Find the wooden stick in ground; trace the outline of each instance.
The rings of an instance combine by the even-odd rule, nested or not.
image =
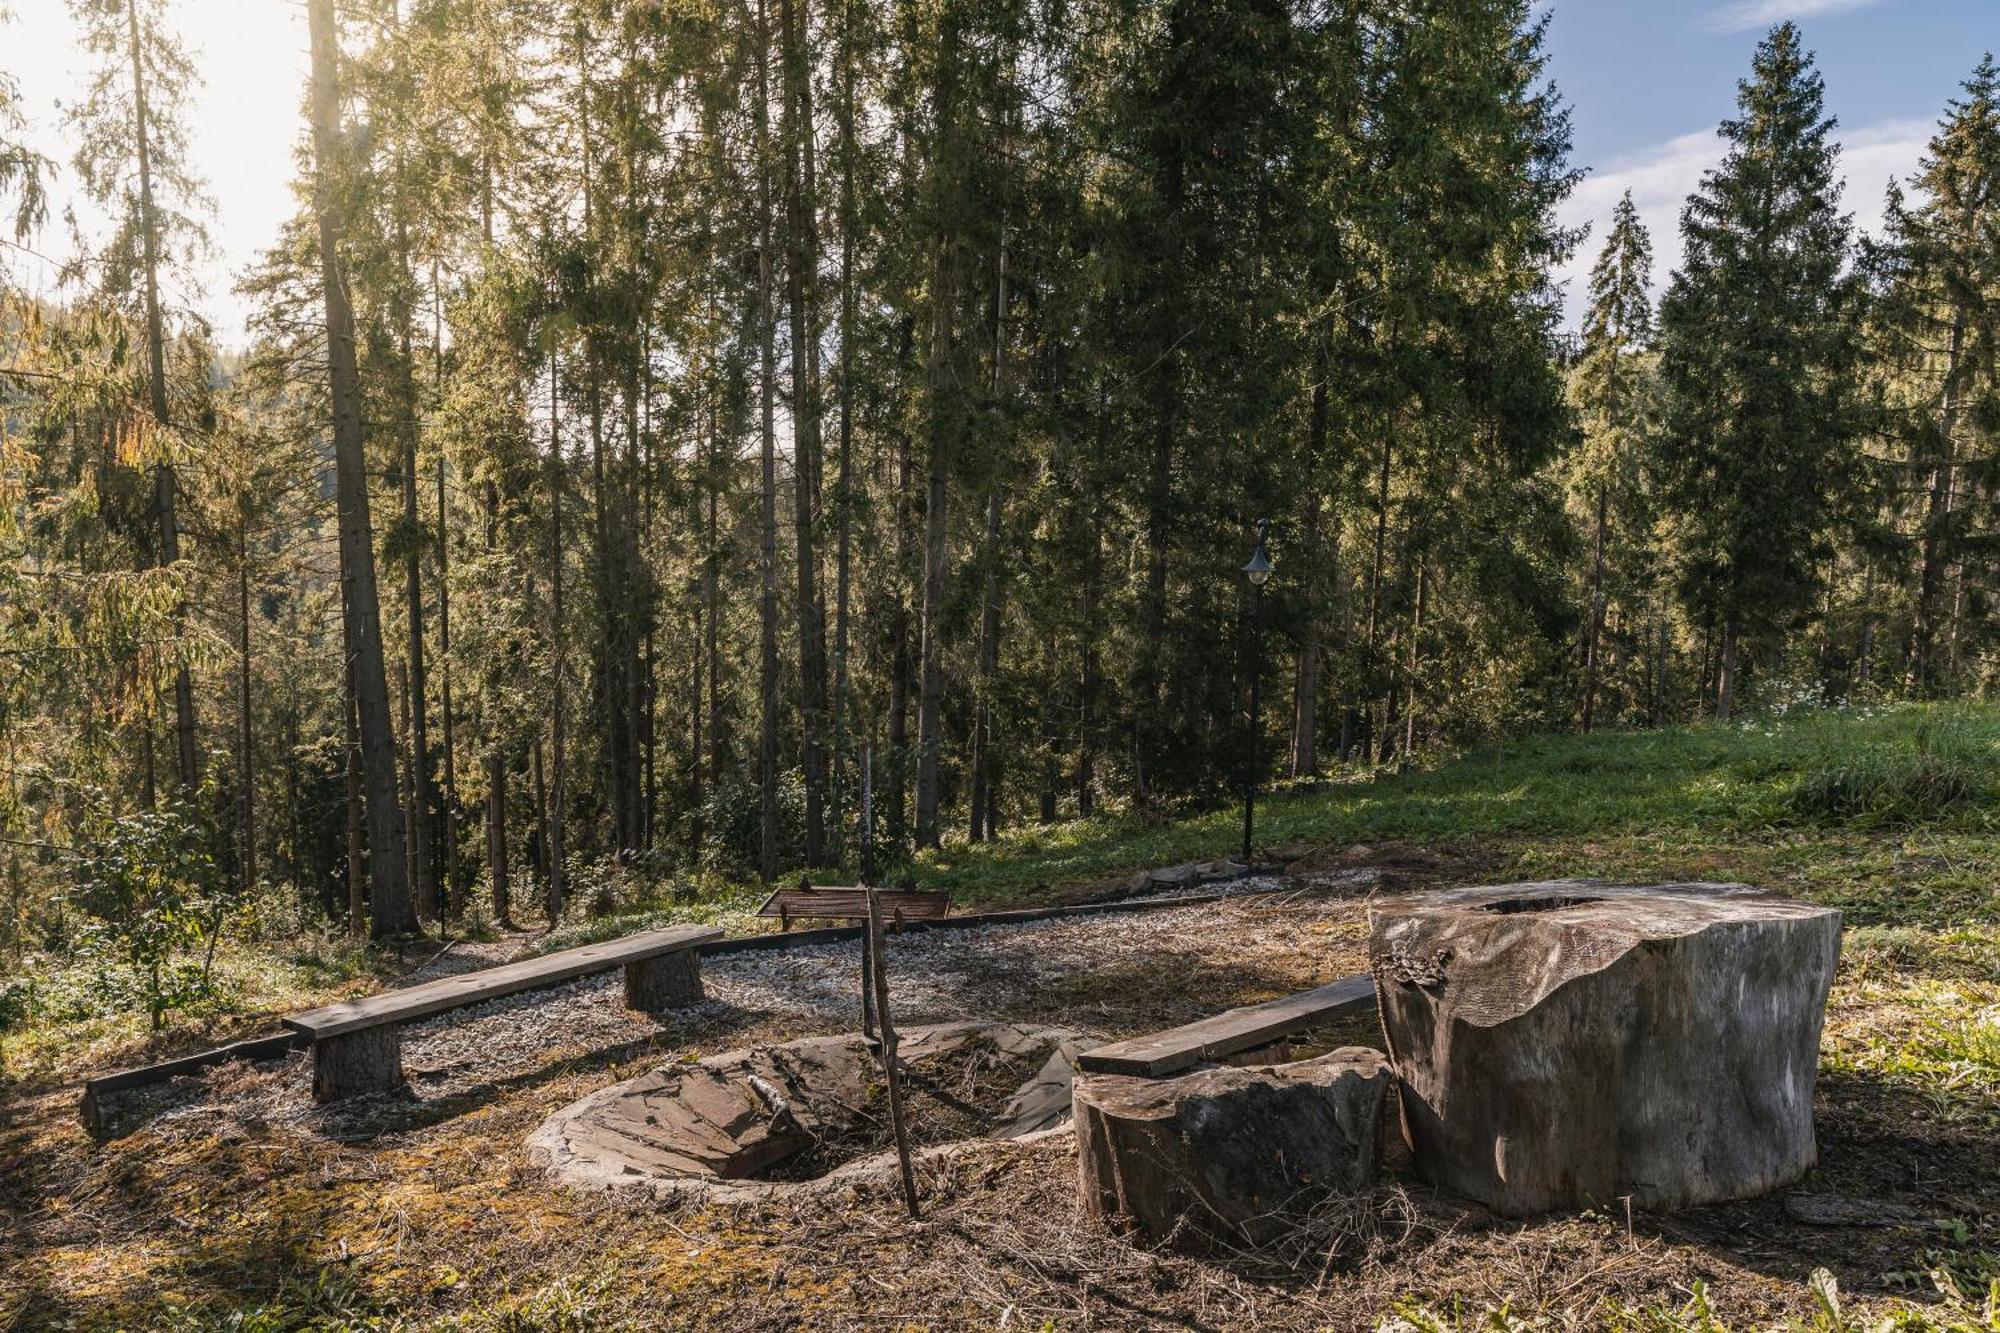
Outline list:
[[[889,1013],[888,988],[882,946],[882,921],[878,890],[871,888],[868,893],[868,936],[876,1014],[880,1032],[879,1050],[887,1084],[892,1124],[899,1160],[902,1187],[907,1209],[913,1219],[920,1217],[920,1213],[903,1110],[897,1052],[897,1039]]]
[[[873,1017],[873,947],[869,932],[865,930],[860,940],[861,972],[861,1020],[864,1037],[871,1045],[875,1043],[875,1029]]]

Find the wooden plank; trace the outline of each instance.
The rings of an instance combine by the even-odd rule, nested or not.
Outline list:
[[[87,1080],[80,1101],[80,1115],[87,1128],[97,1133],[103,1125],[103,1099],[111,1094],[196,1073],[205,1068],[238,1060],[259,1060],[279,1057],[304,1046],[307,1039],[296,1033],[288,1031],[240,1041],[218,1048],[134,1069],[121,1071]]]
[[[1233,1009],[1193,1023],[1083,1052],[1076,1063],[1084,1071],[1157,1077],[1270,1043],[1276,1038],[1326,1020],[1362,1012],[1376,1003],[1373,977],[1363,974],[1343,978],[1318,988],[1255,1005]]]
[[[669,927],[459,975],[288,1016],[281,1021],[288,1027],[318,1040],[389,1023],[407,1022],[524,991],[556,985],[590,974],[720,939],[723,933],[718,927]]]

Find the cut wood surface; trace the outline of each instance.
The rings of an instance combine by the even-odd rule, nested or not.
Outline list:
[[[679,926],[659,929],[428,982],[420,985],[322,1007],[283,1018],[285,1026],[319,1040],[389,1023],[405,1022],[520,992],[559,984],[579,977],[718,940],[723,932],[717,927]]]
[[[1370,910],[1372,962],[1379,982],[1384,1032],[1400,1083],[1403,1128],[1423,1176],[1510,1216],[1597,1205],[1668,1209],[1757,1195],[1801,1178],[1816,1163],[1812,1104],[1823,1012],[1839,949],[1840,913],[1734,884],[1683,883],[1634,886],[1579,880],[1467,888],[1381,901]]]
[[[1275,1040],[1317,1023],[1370,1010],[1376,1001],[1373,977],[1363,974],[1340,979],[1317,988],[1257,1004],[1233,1009],[1183,1026],[1099,1047],[1080,1056],[1079,1067],[1090,1072],[1156,1077],[1272,1044]]]
[[[1297,1224],[1297,1217],[1330,1193],[1365,1190],[1376,1175],[1381,1110],[1393,1078],[1385,1056],[1371,1048],[1345,1047],[1314,1059],[1272,1066],[1209,1069],[1164,1080],[1084,1073],[1073,1086],[1081,1204],[1087,1216],[1137,1229],[1146,1238],[1180,1250],[1265,1243]]]

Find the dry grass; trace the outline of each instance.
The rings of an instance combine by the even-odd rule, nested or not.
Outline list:
[[[2000,1010],[2000,930],[1905,927],[1859,933],[1847,952],[1832,1006],[1819,1107],[1823,1160],[1812,1189],[1917,1207],[1948,1225],[1812,1228],[1791,1220],[1776,1197],[1666,1217],[1585,1216],[1509,1223],[1421,1187],[1396,1161],[1374,1196],[1310,1211],[1280,1247],[1198,1259],[1167,1255],[1084,1226],[1074,1205],[1074,1151],[1066,1138],[984,1147],[924,1167],[925,1219],[911,1223],[890,1187],[736,1207],[674,1207],[552,1189],[527,1167],[522,1142],[542,1118],[575,1098],[660,1062],[843,1027],[837,1006],[782,1002],[784,975],[711,965],[711,1002],[666,1024],[620,1013],[606,988],[581,987],[426,1028],[407,1044],[417,1094],[324,1111],[309,1104],[304,1061],[218,1070],[129,1107],[118,1138],[95,1143],[74,1123],[74,1087],[56,1087],[0,1105],[0,1326],[461,1329],[906,1327],[1367,1328],[1411,1301],[1440,1309],[1502,1306],[1557,1327],[1600,1327],[1613,1311],[1682,1306],[1699,1284],[1737,1328],[1811,1316],[1810,1273],[1832,1268],[1853,1310],[1883,1312],[1926,1297],[1929,1270],[1943,1266],[1976,1285],[2000,1212],[1999,1101],[1979,1026]],[[1356,971],[1363,951],[1362,903],[1288,890],[1193,910],[943,944],[903,940],[904,996],[906,1024],[980,1011],[1119,1037]],[[797,960],[797,995],[812,999],[850,962],[836,951]],[[1316,1034],[1308,1046],[1370,1037],[1360,1030]]]

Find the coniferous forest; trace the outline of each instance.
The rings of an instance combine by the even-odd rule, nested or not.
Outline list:
[[[47,200],[61,178],[117,221],[49,297],[7,287],[0,315],[0,932],[9,951],[56,945],[145,889],[134,864],[201,889],[150,928],[212,936],[239,914],[395,936],[456,919],[561,920],[626,880],[685,885],[855,873],[868,803],[878,881],[929,849],[1104,813],[1166,818],[1235,801],[1243,784],[1353,777],[1532,732],[1655,727],[1802,702],[1982,696],[1993,687],[2000,471],[2000,75],[1989,57],[1938,96],[1935,137],[1875,236],[1856,233],[1814,58],[1790,23],[1750,42],[1722,156],[1683,211],[1684,263],[1663,275],[1630,200],[1583,233],[1555,220],[1581,175],[1529,1],[763,0],[732,6],[599,0],[308,0],[298,15],[313,71],[297,113],[296,214],[242,279],[257,311],[250,345],[224,348],[183,299],[213,208],[187,162],[186,92],[201,76],[166,0],[72,0],[93,73],[66,108],[67,161],[24,150],[20,108],[0,81],[0,199],[15,263],[64,225]],[[1580,331],[1565,331],[1556,266],[1593,253]],[[1239,573],[1266,522],[1274,578],[1255,592]]]

